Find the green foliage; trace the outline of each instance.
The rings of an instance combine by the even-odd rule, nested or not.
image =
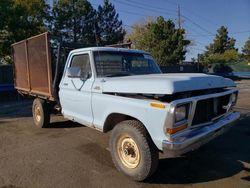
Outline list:
[[[103,5],[98,7],[97,11],[94,9],[88,0],[55,0],[53,5],[52,12],[47,2],[49,0],[8,0],[4,1],[0,1],[0,63],[5,62],[5,63],[10,61],[11,48],[11,44],[24,39],[41,33],[47,30],[51,31],[55,35],[61,36],[68,42],[78,42],[86,44],[86,46],[94,46],[97,40],[99,45],[103,45],[112,44],[123,41],[125,33],[124,29],[122,27],[122,22],[118,19],[119,15],[117,14],[113,5],[107,0],[105,0]]]
[[[204,58],[203,63],[205,64],[222,63],[235,63],[239,61],[240,57],[237,51],[233,49],[229,50],[227,50],[223,53],[217,53],[211,54],[208,56]]]
[[[65,41],[72,42],[79,42],[84,43],[88,45],[95,43],[95,36],[94,32],[95,22],[96,13],[91,4],[86,0],[59,0],[54,2],[52,13],[53,19],[51,26],[52,33],[58,36],[62,36]]]
[[[229,73],[233,71],[233,70],[228,64],[222,63],[219,63],[215,64],[215,65],[213,69],[213,72],[216,73]]]
[[[46,20],[49,19],[49,7],[45,0],[10,0],[6,1],[0,1],[0,17],[1,21],[0,26],[0,54],[1,62],[10,62],[10,57],[11,49],[10,45],[13,43],[43,32],[46,28]]]
[[[150,52],[160,65],[166,65],[179,63],[180,61],[185,59],[186,50],[185,48],[191,41],[184,39],[185,29],[176,29],[174,24],[171,20],[165,21],[163,17],[158,17],[155,21],[151,21],[143,25],[136,25],[134,31],[127,37],[132,41],[136,48],[144,50]]]
[[[213,41],[214,42],[210,44],[206,47],[207,51],[203,54],[199,54],[198,57],[198,59],[202,64],[207,65],[217,63],[221,64],[222,63],[235,63],[239,61],[240,60],[240,56],[237,49],[235,47],[235,39],[229,37],[228,34],[227,28],[223,26],[221,26],[217,31],[217,33]],[[222,66],[220,67],[224,67],[226,66]]]
[[[97,31],[98,41],[100,45],[106,45],[118,43],[123,41],[125,33],[125,31],[122,26],[122,21],[117,18],[119,18],[119,14],[117,14],[114,6],[108,1],[110,0],[104,0],[104,3],[101,7],[101,4],[98,8],[97,15],[98,24],[97,25]]]
[[[243,57],[246,61],[250,62],[250,36],[249,38],[245,43],[244,47],[242,49]]]
[[[125,33],[124,29],[122,27],[122,22],[118,20],[119,15],[117,14],[113,5],[107,0],[105,0],[103,6],[99,6],[97,11],[93,8],[89,1],[85,0],[58,0],[54,2],[52,13],[54,19],[51,23],[51,29],[53,34],[64,37],[62,38],[69,42],[78,42],[86,44],[86,46],[93,45],[97,43],[97,45],[104,45],[113,44],[122,41],[124,37]]]
[[[228,32],[226,27],[222,26],[217,30],[217,33],[214,40],[210,45],[206,47],[207,49],[207,53],[210,54],[219,53],[219,54],[223,53],[227,50],[231,50],[233,49],[238,50],[235,48],[235,44],[236,40],[234,38],[230,38],[228,35]]]

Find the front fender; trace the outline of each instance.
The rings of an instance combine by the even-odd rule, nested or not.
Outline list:
[[[132,117],[142,122],[158,149],[162,150],[162,140],[166,139],[164,131],[164,126],[168,109],[168,106],[162,109],[153,107],[149,104],[154,100],[148,100],[131,98],[99,93],[93,93],[92,100],[92,107],[94,118],[93,124],[99,129],[103,131],[105,122],[108,116],[113,113],[117,113],[127,115]]]

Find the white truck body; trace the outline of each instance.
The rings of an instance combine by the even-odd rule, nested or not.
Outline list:
[[[167,102],[163,102],[156,99],[137,97],[136,94],[172,95],[176,93],[200,90],[206,90],[218,88],[227,88],[224,92],[217,94],[211,94],[203,95],[201,99],[205,96],[208,98],[213,98],[218,95],[224,95],[236,93],[235,85],[232,80],[217,76],[202,74],[157,74],[139,75],[112,77],[97,77],[93,54],[94,51],[116,51],[147,54],[144,51],[100,47],[94,48],[89,48],[74,50],[70,53],[66,64],[64,74],[61,81],[59,95],[63,114],[66,118],[97,129],[104,132],[109,130],[108,125],[109,118],[114,118],[117,123],[127,117],[135,119],[141,122],[146,128],[152,140],[159,150],[163,152],[166,144],[173,145],[168,147],[173,147],[177,144],[173,140],[179,141],[184,139],[183,134],[190,134],[190,132],[195,132],[195,127],[190,122],[191,114],[188,120],[188,128],[173,135],[167,135],[165,128],[173,128],[172,114],[177,103],[181,103],[189,101],[191,105],[190,109],[194,114],[195,108],[194,102],[200,100],[198,96]],[[78,78],[68,78],[67,71],[70,67],[71,62],[73,57],[81,54],[88,54],[90,59],[91,71],[91,77],[85,80]],[[235,120],[240,116],[238,112],[227,111],[217,123],[219,128],[226,126],[225,119],[227,124]],[[156,103],[163,104],[165,108],[152,107],[151,103]],[[185,152],[192,149],[186,145]],[[203,129],[208,129],[208,126],[202,126]],[[205,122],[210,124],[213,122]],[[168,154],[165,156],[173,156]],[[177,139],[178,135],[181,137]],[[201,128],[196,128],[200,130]]]

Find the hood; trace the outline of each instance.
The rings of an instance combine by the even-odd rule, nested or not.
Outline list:
[[[128,93],[133,93],[154,94],[173,94],[179,92],[198,90],[217,88],[230,87],[235,87],[235,83],[230,79],[224,78],[219,76],[203,74],[191,73],[170,73],[166,74],[157,74],[143,75],[129,76],[119,77],[105,78],[102,89],[103,89],[103,92]]]

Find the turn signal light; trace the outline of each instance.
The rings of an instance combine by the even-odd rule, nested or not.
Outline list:
[[[175,133],[187,128],[187,124],[183,124],[183,125],[173,128],[167,128],[166,131],[168,134],[175,134]]]
[[[159,108],[164,109],[166,107],[165,104],[159,103],[150,103],[151,107]]]

